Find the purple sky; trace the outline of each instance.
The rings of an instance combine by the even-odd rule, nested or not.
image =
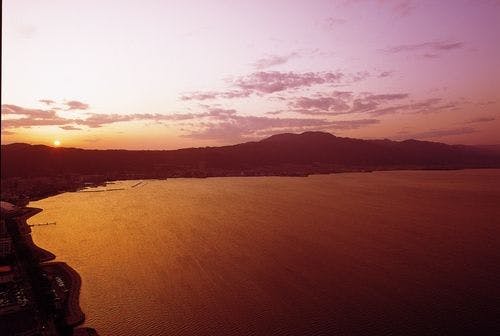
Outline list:
[[[2,143],[22,142],[51,144],[57,138],[63,145],[90,148],[157,148],[168,149],[192,146],[219,145],[259,139],[276,133],[321,130],[341,136],[364,138],[416,139],[469,144],[500,144],[500,42],[500,1],[489,0],[421,1],[402,0],[278,1],[155,1],[151,0],[131,1],[3,0],[2,95]]]

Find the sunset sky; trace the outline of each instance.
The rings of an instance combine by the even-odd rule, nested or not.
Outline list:
[[[500,144],[500,1],[488,0],[419,1],[403,0],[276,1],[270,0],[241,1],[95,0],[78,1],[58,0],[3,0],[2,35],[2,143],[23,142],[52,145],[56,139],[64,146],[92,148],[163,149],[231,144],[260,139],[276,133],[320,130],[343,136],[362,138],[416,139],[469,144]]]

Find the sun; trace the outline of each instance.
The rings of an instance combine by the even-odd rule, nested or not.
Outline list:
[[[56,139],[56,140],[53,141],[54,146],[58,147],[59,146],[61,145],[61,141]]]

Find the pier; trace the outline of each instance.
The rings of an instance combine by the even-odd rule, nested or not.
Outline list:
[[[44,226],[52,225],[56,225],[56,222],[48,222],[46,223],[42,223],[32,224],[28,224],[29,227]]]

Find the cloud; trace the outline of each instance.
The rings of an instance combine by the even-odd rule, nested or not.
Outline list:
[[[299,113],[312,115],[316,114],[339,114],[344,113],[351,108],[349,103],[352,98],[352,92],[334,91],[331,95],[327,96],[321,95],[312,98],[308,97],[300,97],[289,103],[289,106],[294,109]]]
[[[204,118],[193,124],[194,129],[188,130],[184,137],[200,139],[219,140],[245,140],[252,139],[267,134],[272,134],[280,132],[293,132],[309,130],[330,129],[347,129],[358,128],[373,124],[380,122],[375,119],[347,120],[343,121],[334,121],[326,119],[306,118],[282,118],[270,116],[243,116],[238,114],[236,110],[231,109],[207,108],[207,111],[194,114],[197,118]],[[345,95],[350,93],[340,91],[339,96]]]
[[[349,113],[353,113],[372,112],[376,110],[382,104],[388,101],[399,100],[404,99],[409,97],[409,94],[405,93],[398,93],[394,94],[371,94],[365,97],[356,99],[353,102],[352,108],[349,111]]]
[[[346,120],[336,121],[331,124],[330,129],[344,130],[351,129],[357,129],[366,126],[370,125],[377,124],[380,122],[378,119],[358,119],[356,120]]]
[[[461,127],[463,128],[433,129],[426,131],[409,135],[406,135],[405,138],[423,139],[436,138],[459,135],[468,134],[476,132],[475,128],[469,127]]]
[[[378,102],[374,100],[362,99],[354,99],[352,107],[349,111],[349,113],[359,113],[371,111],[375,109],[379,106]]]
[[[299,133],[307,131],[326,131],[336,133],[346,130],[357,129],[363,127],[368,126],[379,123],[380,121],[376,119],[359,119],[357,120],[350,120],[334,121],[326,125],[322,126],[306,126],[292,127],[281,129],[278,131],[272,129],[260,131],[255,132],[255,135],[260,137],[273,135],[277,133]]]
[[[76,124],[87,126],[91,128],[97,128],[102,126],[108,124],[119,122],[130,121],[135,120],[136,117],[133,115],[108,114],[107,114],[90,114],[89,118],[75,120]]]
[[[29,128],[35,126],[56,126],[68,124],[68,120],[61,118],[57,117],[55,118],[48,118],[44,119],[38,118],[36,119],[28,118],[12,119],[2,120],[2,128],[18,128],[22,127]]]
[[[424,53],[422,56],[422,57],[427,58],[438,58],[439,56],[438,54],[434,53]]]
[[[380,0],[376,2],[379,6],[386,8],[391,11],[397,16],[402,17],[410,15],[416,8],[415,2],[411,0]],[[350,5],[364,3],[373,3],[376,1],[366,0],[345,0],[341,5]]]
[[[195,91],[182,95],[181,99],[186,101],[193,100],[208,100],[222,98],[230,99],[233,98],[242,98],[247,97],[253,94],[264,95],[293,90],[300,88],[326,84],[334,85],[347,84],[363,80],[371,75],[367,72],[359,72],[352,74],[345,74],[341,72],[307,72],[303,73],[291,72],[267,71],[257,71],[245,76],[238,77],[234,80],[230,81],[231,88],[224,91]]]
[[[367,93],[354,94],[353,92],[341,91],[334,91],[330,94],[318,93],[310,97],[300,97],[292,98],[288,104],[289,110],[287,111],[306,115],[327,116],[332,116],[346,114],[367,114],[373,116],[379,116],[400,113],[436,113],[445,110],[456,109],[460,106],[460,102],[444,102],[442,98],[436,97],[420,100],[409,100],[411,96],[407,93],[385,93],[381,94]],[[278,110],[274,114],[285,112],[286,111]]]
[[[38,119],[48,119],[57,117],[55,111],[51,109],[50,110],[36,109],[24,108],[16,105],[8,104],[2,104],[1,109],[1,114],[4,115],[20,116],[22,117]]]
[[[379,116],[387,114],[392,114],[404,112],[409,113],[433,113],[438,112],[441,110],[457,108],[458,104],[453,102],[447,103],[442,104],[442,98],[435,98],[429,98],[421,101],[413,102],[406,104],[395,105],[370,111],[368,112],[372,115]]]
[[[274,111],[269,111],[265,112],[265,114],[270,115],[278,115],[288,111],[284,110],[276,110]]]
[[[289,103],[289,107],[295,112],[310,115],[333,115],[359,113],[367,113],[375,111],[382,105],[392,101],[405,99],[409,97],[408,93],[374,94],[360,94],[355,97],[352,92],[342,91],[335,91],[328,95],[318,94],[314,97],[302,97],[296,98]]]
[[[449,109],[453,109],[458,107],[458,103],[453,102],[443,103],[442,98],[429,98],[424,100],[418,101],[414,101],[407,104],[394,105],[383,108],[372,110],[368,112],[372,115],[378,116],[386,114],[391,114],[404,112],[409,113],[435,113],[444,110]]]
[[[6,104],[1,105],[2,122],[1,129],[24,127],[39,126],[62,125],[67,124],[67,120],[58,116],[54,110],[33,109],[25,108],[16,105]],[[3,117],[7,115],[7,118]]]
[[[393,73],[393,71],[385,71],[381,72],[378,76],[379,78],[383,78],[391,76]]]
[[[341,130],[358,128],[380,122],[375,119],[332,121],[325,119],[301,118],[282,118],[268,117],[246,116],[232,115],[227,120],[220,122],[205,122],[198,125],[199,129],[187,132],[184,137],[209,140],[224,140],[229,141],[253,139],[264,134],[272,134],[280,132],[294,132],[306,130],[331,129],[337,129]]]
[[[215,118],[221,120],[225,120],[233,117],[236,115],[237,111],[233,109],[212,108],[208,108],[208,112],[196,114],[196,117],[210,117]]]
[[[268,72],[260,71],[237,79],[236,86],[243,90],[248,90],[252,92],[263,94],[268,94],[303,87],[307,87],[318,84],[333,83],[339,83],[344,75],[339,72],[309,72],[305,73],[285,72],[272,71]]]
[[[465,122],[466,123],[475,123],[490,122],[496,120],[496,118],[492,117],[478,117],[480,118],[475,118]]]
[[[370,110],[370,114],[377,116],[380,116],[389,114],[393,114],[398,113],[404,110],[407,110],[407,107],[410,105],[395,105],[397,106],[392,106],[378,109],[371,111]]]
[[[102,140],[102,138],[96,137],[92,138],[87,138],[82,140],[89,143],[91,143],[98,142]]]
[[[52,100],[48,99],[42,99],[38,101],[42,103],[43,103],[49,106],[55,104],[56,102]]]
[[[215,92],[211,91],[205,92],[196,91],[194,92],[187,93],[181,96],[181,100],[209,100],[218,98],[220,94],[219,92]]]
[[[312,110],[331,111],[345,111],[350,109],[350,106],[343,100],[339,98],[328,97],[312,98],[304,97],[300,97],[295,101],[293,106],[299,109],[303,109],[308,111]]]
[[[6,135],[4,136],[13,135],[16,133],[11,131],[5,130],[1,130],[1,135]]]
[[[383,50],[387,53],[391,53],[393,54],[405,52],[424,52],[423,56],[430,58],[439,57],[440,54],[453,50],[463,48],[465,44],[459,41],[434,41],[432,42],[426,42],[414,44],[408,44],[393,46]]]
[[[77,119],[71,120],[76,124],[93,128],[98,128],[105,125],[119,122],[140,121],[151,121],[155,122],[172,121],[180,121],[196,119],[208,116],[212,113],[216,114],[218,112],[211,111],[203,113],[195,114],[191,113],[181,114],[151,114],[147,113],[141,114],[129,114],[125,115],[117,114],[86,114],[89,116],[84,119]]]
[[[378,119],[343,120],[339,121],[313,118],[283,118],[268,116],[238,115],[237,110],[206,106],[198,113],[155,114],[147,113],[129,114],[125,115],[117,114],[107,114],[85,113],[85,118],[79,119],[71,119],[58,116],[54,110],[47,110],[29,109],[13,105],[2,105],[2,114],[7,114],[16,118],[5,119],[2,126],[5,135],[13,129],[21,127],[48,126],[57,126],[63,130],[72,131],[82,130],[81,127],[98,128],[112,123],[135,121],[151,121],[161,123],[166,121],[177,122],[182,122],[187,125],[185,137],[201,139],[232,140],[238,140],[251,139],[263,134],[271,134],[279,132],[314,130],[342,130],[358,128],[378,123]],[[330,101],[322,102],[321,98],[318,100],[302,101],[302,104],[317,108],[323,104],[327,105],[332,104]],[[331,94],[333,98],[346,99],[353,93],[337,91]]]
[[[397,100],[398,100],[410,97],[408,93],[396,93],[394,94],[372,94],[368,95],[365,99],[369,100],[378,101]]]
[[[481,102],[477,102],[476,105],[482,106],[491,105],[496,103],[496,101],[479,101]]]
[[[60,126],[61,129],[66,130],[81,130],[83,129],[74,126],[68,125],[64,126]]]
[[[298,53],[295,52],[284,56],[272,55],[262,58],[253,63],[253,65],[256,69],[261,70],[278,65],[285,64],[291,59],[298,56]]]
[[[87,110],[89,107],[89,105],[85,103],[77,101],[70,101],[63,103],[67,106],[67,110]]]
[[[249,96],[253,93],[249,90],[229,90],[227,91],[223,91],[219,92],[213,91],[196,91],[185,94],[181,96],[181,100],[189,101],[190,100],[211,100],[219,98],[231,99],[234,98],[244,98]]]
[[[200,114],[131,114],[127,115],[115,114],[106,114],[86,113],[84,119],[71,119],[58,116],[55,110],[31,109],[9,104],[3,104],[1,110],[2,116],[10,116],[10,118],[2,118],[2,129],[39,126],[59,126],[63,129],[76,131],[77,127],[71,125],[79,125],[94,128],[100,127],[104,125],[113,123],[138,120],[163,121],[175,121],[193,119],[208,116],[210,113],[214,115],[223,113],[222,110],[213,110]]]
[[[367,79],[370,75],[371,74],[367,71],[362,71],[352,74],[349,75],[350,80],[352,83],[361,81]]]

